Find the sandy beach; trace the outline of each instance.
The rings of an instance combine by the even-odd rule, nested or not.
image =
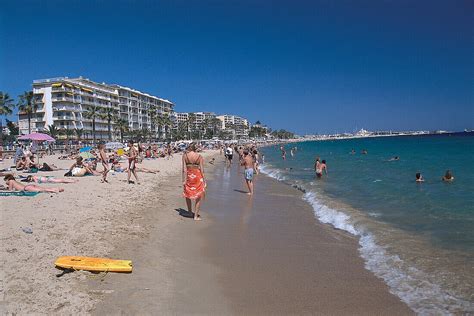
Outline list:
[[[177,154],[171,159],[144,160],[140,167],[159,170],[159,174],[138,173],[141,185],[129,185],[126,181],[126,173],[109,173],[109,184],[100,183],[100,176],[80,177],[78,183],[70,184],[41,184],[48,187],[58,186],[64,188],[64,192],[57,194],[41,193],[33,197],[1,197],[1,220],[0,224],[1,240],[0,311],[4,314],[73,314],[90,312],[95,303],[102,299],[103,293],[90,291],[86,285],[88,280],[105,276],[79,271],[56,277],[62,272],[54,267],[54,262],[57,257],[67,255],[102,257],[110,257],[111,252],[119,246],[126,245],[132,240],[146,240],[153,223],[144,220],[143,210],[155,206],[162,194],[154,194],[167,186],[168,177],[180,175],[181,165],[181,155]],[[41,161],[55,164],[60,168],[68,169],[73,162],[72,160],[60,160],[55,156],[46,156]],[[39,172],[38,175],[50,175],[62,179],[66,170],[50,172]],[[13,163],[10,158],[0,163],[0,168],[10,167]],[[216,153],[209,151],[204,153],[205,157]],[[31,229],[31,234],[25,233],[22,228]],[[120,254],[116,259],[127,259]]]
[[[357,239],[316,221],[309,206],[301,198],[301,192],[263,175],[256,179],[256,194],[252,199],[245,195],[240,168],[234,165],[228,171],[217,152],[208,151],[204,154],[208,162],[210,156],[218,156],[214,167],[206,162],[208,189],[202,211],[203,221],[196,224],[185,210],[185,202],[181,195],[180,154],[171,159],[145,160],[142,166],[161,170],[158,175],[140,173],[142,185],[128,185],[125,174],[110,175],[110,184],[102,184],[99,177],[80,178],[79,183],[63,185],[65,192],[58,194],[40,194],[34,197],[2,197],[1,247],[2,267],[2,312],[8,314],[147,314],[185,315],[194,314],[232,315],[281,314],[411,314],[410,309],[388,291],[387,286],[364,268],[364,264],[357,251]],[[54,260],[61,255],[97,256],[133,260],[135,270],[130,274],[94,274],[82,271],[57,276],[61,271],[54,267]],[[65,168],[72,162],[49,157],[45,159]],[[29,226],[34,233],[27,234],[21,230]],[[50,173],[60,177],[64,171]]]

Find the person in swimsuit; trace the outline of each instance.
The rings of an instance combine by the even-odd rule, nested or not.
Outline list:
[[[324,170],[327,176],[327,170],[326,161],[324,160],[323,159],[320,163],[320,159],[318,156],[315,163],[315,168],[316,176],[319,178],[321,178],[323,174],[323,172]]]
[[[257,149],[254,149],[253,151],[254,165],[254,169],[257,175],[259,174],[259,154]]]
[[[183,192],[183,194],[186,200],[187,208],[189,213],[194,214],[194,220],[202,220],[199,214],[200,210],[201,201],[205,193],[206,184],[204,176],[203,159],[201,155],[196,152],[196,147],[195,143],[191,143],[187,148],[187,152],[183,154],[182,163]],[[192,200],[195,200],[195,212],[192,211]]]
[[[283,160],[286,160],[286,151],[284,147],[285,146],[280,146],[281,155]]]
[[[103,167],[102,178],[101,182],[104,183],[108,183],[107,179],[107,175],[110,170],[110,168],[108,162],[107,155],[105,151],[105,146],[104,144],[100,144],[98,145],[99,153],[99,158],[101,161]]]
[[[423,182],[425,181],[422,175],[420,174],[422,173],[416,173],[416,182],[421,183],[419,182]]]
[[[78,177],[84,176],[88,174],[95,175],[99,175],[96,172],[84,164],[83,159],[84,158],[80,156],[76,158],[76,162],[71,166],[68,172],[66,175],[77,177]]]
[[[233,149],[229,146],[225,149],[226,165],[230,166],[232,162],[233,156]]]
[[[78,180],[68,179],[57,179],[51,176],[36,176],[30,175],[25,178],[26,182],[34,182],[39,184],[46,183],[74,183],[78,182]]]
[[[246,194],[253,195],[254,191],[253,176],[254,178],[254,160],[247,149],[243,151],[243,158],[241,164],[243,166],[244,166],[245,171],[244,171],[246,184],[249,190],[250,191]]]
[[[450,182],[454,181],[454,177],[451,172],[450,170],[447,170],[445,174],[442,179],[442,181],[446,182]]]
[[[24,157],[21,157],[18,161],[17,159],[16,166],[16,170],[22,170],[27,169],[27,166],[26,157],[22,156]]]
[[[132,172],[136,180],[137,184],[139,184],[139,182],[136,171],[136,164],[138,155],[138,151],[137,150],[134,146],[132,141],[130,140],[128,143],[129,148],[128,165],[128,171],[127,180],[129,184],[134,184],[134,182],[130,180],[131,176]]]
[[[30,184],[24,185],[16,181],[14,176],[12,175],[5,175],[4,180],[8,186],[8,190],[13,191],[37,192],[57,193],[62,192],[65,190],[61,188],[46,188],[38,186],[34,184]]]

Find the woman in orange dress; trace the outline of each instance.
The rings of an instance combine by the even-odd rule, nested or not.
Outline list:
[[[194,220],[201,220],[199,213],[201,201],[205,193],[206,183],[204,178],[203,159],[201,155],[196,152],[196,145],[192,142],[188,147],[186,152],[183,156],[182,161],[183,188],[184,190],[183,194],[186,199],[187,207],[189,212],[194,215]],[[192,212],[192,200],[195,200],[195,213]]]

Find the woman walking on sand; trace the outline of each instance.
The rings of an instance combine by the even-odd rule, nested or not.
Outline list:
[[[186,199],[188,212],[194,215],[194,220],[201,220],[199,213],[201,201],[205,193],[206,183],[204,178],[203,159],[201,155],[196,152],[196,147],[195,143],[191,143],[188,147],[186,152],[183,154],[182,163],[183,192],[183,194]],[[195,200],[195,212],[192,211],[192,200]]]

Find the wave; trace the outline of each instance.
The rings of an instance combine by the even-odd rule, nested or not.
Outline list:
[[[457,297],[437,284],[428,281],[428,274],[404,262],[399,256],[388,253],[385,247],[378,243],[375,235],[366,229],[364,225],[356,222],[352,217],[343,211],[334,209],[325,205],[323,201],[318,198],[317,193],[298,181],[289,183],[283,172],[266,165],[261,171],[265,174],[276,179],[287,183],[305,193],[303,197],[313,208],[316,218],[321,222],[342,230],[359,237],[359,252],[365,263],[365,268],[383,280],[389,287],[391,293],[397,296],[419,315],[449,315],[454,313],[474,311],[473,304]]]

